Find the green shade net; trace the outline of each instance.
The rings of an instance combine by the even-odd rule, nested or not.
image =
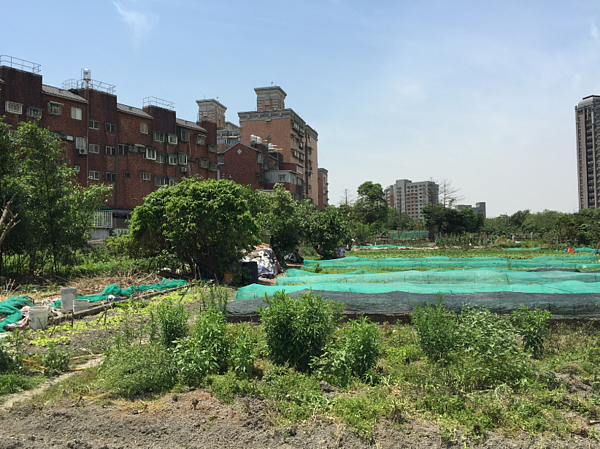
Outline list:
[[[506,251],[540,251],[541,249],[541,247],[537,247],[533,248],[506,248]]]
[[[567,268],[581,270],[589,270],[600,269],[596,255],[588,255],[586,256],[560,257],[546,256],[523,260],[494,257],[455,258],[441,256],[421,258],[393,258],[371,259],[356,257],[349,257],[331,260],[305,260],[303,267],[312,271],[317,263],[323,270],[340,271],[366,270],[374,272],[390,272],[412,270],[492,268],[529,271],[536,269],[550,269]]]
[[[580,248],[575,248],[575,253],[596,253],[596,248],[582,247]]]
[[[7,316],[0,322],[0,333],[5,332],[4,327],[9,324],[14,324],[21,320],[23,316],[21,311],[16,307],[21,306],[32,306],[34,305],[27,296],[12,296],[7,299],[0,302],[0,314],[3,314]]]
[[[453,270],[406,271],[386,273],[370,273],[364,270],[357,270],[352,272],[339,274],[320,274],[293,269],[287,272],[285,277],[279,277],[276,282],[276,286],[283,286],[322,283],[380,284],[397,283],[426,284],[486,284],[501,285],[534,284],[539,285],[560,283],[570,281],[576,281],[584,283],[595,283],[600,282],[600,273],[588,273],[553,271],[533,272],[515,271],[492,269]]]
[[[92,303],[96,302],[105,301],[109,295],[124,297],[130,296],[137,292],[162,291],[182,286],[187,284],[187,282],[183,280],[168,280],[164,277],[160,283],[150,284],[144,284],[137,286],[133,286],[121,289],[117,284],[108,285],[100,294],[84,296],[78,296],[77,299],[81,299],[88,300]],[[61,301],[57,300],[52,305],[53,308],[61,308]]]

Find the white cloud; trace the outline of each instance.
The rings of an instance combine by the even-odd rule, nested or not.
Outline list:
[[[149,34],[158,22],[159,20],[158,16],[151,14],[145,14],[138,11],[130,10],[126,9],[116,2],[113,2],[122,19],[129,28],[132,34],[133,44],[137,47],[142,39]]]

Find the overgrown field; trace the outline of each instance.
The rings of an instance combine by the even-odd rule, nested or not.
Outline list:
[[[484,439],[487,432],[546,434],[564,437],[573,433],[597,439],[593,424],[600,419],[600,383],[597,376],[600,359],[600,333],[591,323],[549,324],[547,313],[523,309],[507,317],[469,308],[458,315],[447,312],[442,303],[417,310],[412,318],[414,325],[371,324],[366,318],[343,323],[339,306],[310,293],[298,301],[280,293],[273,298],[269,308],[261,311],[261,324],[228,324],[222,310],[232,291],[222,288],[199,288],[184,295],[174,293],[151,301],[127,303],[102,315],[43,331],[11,334],[0,350],[0,396],[37,385],[45,372],[50,375],[70,369],[86,359],[83,355],[104,353],[103,364],[45,392],[40,401],[49,402],[84,397],[86,401],[107,404],[125,400],[153,401],[167,392],[186,391],[189,387],[206,388],[224,403],[243,404],[239,398],[251,397],[262,402],[264,417],[274,425],[290,425],[321,417],[343,423],[366,439],[377,439],[377,425],[392,426],[400,429],[412,422],[429,421],[437,424],[443,437],[450,442],[461,432],[473,439]]]

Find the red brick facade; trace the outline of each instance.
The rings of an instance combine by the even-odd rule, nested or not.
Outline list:
[[[4,65],[0,65],[0,115],[14,130],[21,121],[36,120],[39,125],[61,135],[66,158],[70,166],[79,168],[78,181],[83,185],[100,182],[112,185],[114,189],[107,205],[117,214],[125,215],[142,202],[144,197],[161,186],[178,182],[184,177],[198,175],[204,178],[217,179],[217,124],[207,121],[196,123],[176,118],[175,111],[151,103],[142,109],[119,104],[116,95],[92,88],[61,89],[42,85],[42,75]]]

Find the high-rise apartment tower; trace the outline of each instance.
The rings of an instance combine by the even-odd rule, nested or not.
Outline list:
[[[582,99],[575,108],[576,118],[577,174],[578,172],[578,202],[579,210],[590,208],[598,208],[600,205],[600,96],[591,95]]]

